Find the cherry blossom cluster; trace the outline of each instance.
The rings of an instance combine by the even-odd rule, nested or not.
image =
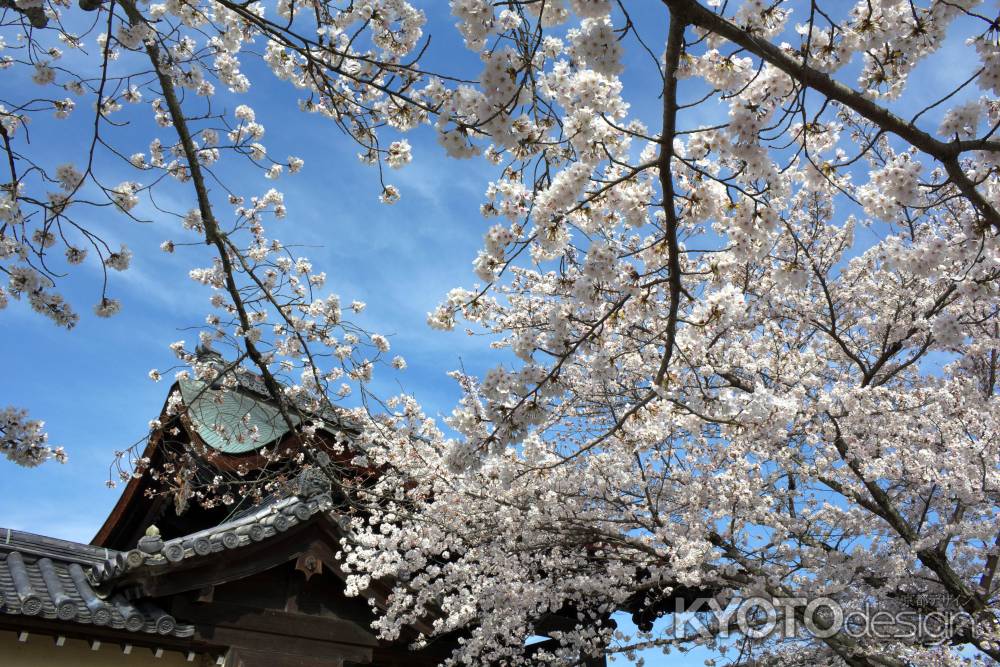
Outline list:
[[[871,602],[905,612],[914,595],[945,596],[977,623],[944,644],[835,635],[789,643],[745,637],[743,658],[755,664],[939,665],[1000,659],[999,581],[1000,173],[997,16],[975,0],[883,0],[792,2],[665,0],[654,7],[666,41],[653,45],[633,3],[599,0],[451,1],[457,37],[472,54],[471,74],[422,70],[425,14],[404,0],[247,4],[208,0],[99,6],[105,35],[72,35],[62,26],[63,5],[16,0],[12,25],[23,31],[3,64],[28,70],[37,90],[0,116],[12,170],[0,204],[0,262],[8,278],[0,303],[20,298],[67,327],[77,320],[54,289],[48,249],[65,246],[66,264],[100,260],[101,270],[124,271],[136,260],[68,215],[88,206],[143,220],[151,187],[184,187],[184,207],[165,213],[164,252],[183,255],[208,244],[188,275],[208,290],[210,308],[196,341],[176,341],[174,379],[232,392],[250,377],[307,445],[292,464],[320,469],[345,490],[343,512],[351,526],[340,551],[350,595],[386,585],[392,592],[375,606],[379,636],[395,641],[421,626],[417,647],[444,636],[461,638],[446,664],[574,664],[590,658],[689,648],[690,640],[657,634],[655,621],[691,596],[831,598],[847,610]],[[247,59],[256,55],[299,92],[298,110],[323,116],[358,143],[360,162],[397,169],[414,159],[405,132],[433,132],[443,158],[482,158],[497,169],[483,199],[484,242],[471,267],[479,283],[451,290],[427,317],[430,327],[484,333],[502,353],[481,377],[453,371],[461,399],[439,424],[408,394],[379,400],[369,389],[380,365],[403,369],[387,338],[354,323],[365,306],[326,291],[327,275],[273,233],[297,217],[275,182],[304,168],[302,159],[279,152],[254,109]],[[94,151],[103,151],[114,119],[142,116],[150,141],[110,151],[134,175],[105,180],[90,153],[68,164],[36,164],[18,150],[32,114],[76,115],[95,101]],[[281,474],[250,480],[242,469],[198,485],[193,466],[182,457],[152,471],[138,458],[135,471],[177,481],[178,502],[229,503],[240,495],[281,491]],[[971,56],[969,75],[903,119],[894,103],[921,85],[913,76],[956,34]],[[352,427],[351,449],[337,450],[357,469],[378,471],[354,485],[309,443],[330,411]],[[206,183],[237,159],[257,166],[262,176],[213,196]],[[73,75],[56,61],[87,42],[101,55],[101,77]],[[41,432],[17,412],[10,429],[43,447]],[[173,392],[157,431],[186,410],[182,394]],[[381,201],[406,205],[400,188],[381,181]],[[109,316],[123,306],[102,291],[96,314]],[[260,438],[259,432],[216,425],[220,437]],[[354,393],[363,408],[336,408]],[[632,91],[625,73],[648,83]],[[726,642],[698,639],[724,654]],[[233,353],[206,362],[212,349]]]
[[[51,458],[63,464],[68,459],[62,446],[54,448],[48,445],[48,437],[44,430],[44,422],[28,419],[26,411],[9,407],[0,410],[0,452],[9,460],[26,467],[34,467]]]
[[[463,397],[443,426],[432,423],[407,396],[392,402],[394,428],[370,437],[365,454],[389,471],[371,491],[372,509],[356,518],[343,555],[351,591],[360,592],[377,580],[398,582],[377,625],[387,639],[420,620],[433,618],[434,634],[464,633],[452,665],[527,660],[543,664],[687,645],[654,632],[651,620],[673,610],[678,590],[727,595],[830,596],[849,609],[875,598],[888,609],[909,610],[899,599],[915,588],[948,596],[979,623],[974,634],[955,640],[983,658],[1000,656],[996,574],[998,311],[1000,267],[994,99],[945,98],[937,124],[897,122],[871,99],[895,99],[911,86],[914,67],[932,56],[960,17],[983,31],[972,40],[982,62],[972,79],[988,92],[996,35],[975,2],[860,2],[852,7],[828,3],[804,17],[789,3],[744,2],[718,10],[679,0],[668,2],[663,21],[680,22],[662,57],[664,127],[655,130],[630,115],[628,94],[619,77],[630,21],[610,8],[553,2],[510,16],[483,3],[453,2],[453,12],[469,49],[488,49],[481,93],[464,90],[452,97],[449,154],[471,156],[484,130],[493,141],[483,156],[502,167],[481,208],[490,225],[473,267],[481,284],[452,290],[427,320],[436,329],[465,325],[491,335],[514,354],[478,378],[455,372]],[[751,655],[802,664],[891,664],[961,664],[959,653],[908,641],[886,642],[837,636],[788,646],[761,639]],[[716,98],[729,117],[700,127],[682,108]],[[862,69],[857,79],[823,79],[854,62]],[[530,650],[523,642],[538,633],[553,639]]]

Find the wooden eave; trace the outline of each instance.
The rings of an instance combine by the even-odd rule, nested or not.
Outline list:
[[[156,484],[147,474],[129,479],[120,497],[91,542],[95,546],[119,549],[128,549],[149,525],[154,524],[171,500],[161,495],[152,499],[145,494]],[[235,471],[241,468],[253,471],[264,469],[274,462],[254,451],[241,454],[229,454],[213,449],[204,442],[189,419],[183,414],[177,417],[168,417],[165,412],[166,400],[159,415],[163,426],[152,434],[141,456],[150,459],[150,467],[154,468],[163,464],[164,433],[167,428],[179,425],[183,435],[177,437],[178,444],[199,449],[208,455],[197,456],[201,464],[223,471]],[[288,432],[272,442],[264,443],[260,447],[278,446],[282,457],[290,457],[302,450],[302,443],[297,433]],[[338,435],[326,430],[320,430],[332,440]],[[331,448],[327,451],[335,459],[344,460],[344,456],[335,456]],[[177,387],[176,383],[169,388],[168,397]]]
[[[151,566],[145,565],[114,577],[116,585],[134,588],[146,596],[160,598],[231,583],[271,569],[291,561],[297,561],[297,568],[309,577],[306,564],[311,558],[346,583],[347,576],[336,556],[344,531],[330,512],[319,512],[309,520],[262,541],[250,543],[238,549],[185,558],[179,562]],[[384,609],[392,586],[379,582],[374,582],[362,595]],[[412,627],[415,631],[430,634],[434,630],[429,622],[419,621]]]

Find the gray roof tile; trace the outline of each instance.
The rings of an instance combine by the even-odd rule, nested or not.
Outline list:
[[[141,633],[189,637],[194,634],[194,626],[179,623],[150,601],[130,602],[118,593],[107,599],[96,587],[91,572],[104,555],[106,560],[115,561],[118,552],[8,529],[0,529],[0,614],[30,616],[88,625],[105,626]]]
[[[102,582],[109,581],[128,573],[142,570],[163,571],[183,561],[209,556],[219,552],[238,549],[270,538],[331,509],[334,503],[329,493],[316,493],[314,488],[312,493],[293,496],[279,500],[267,502],[228,521],[208,529],[166,541],[155,538],[141,538],[135,549],[106,560],[95,569],[95,577]]]

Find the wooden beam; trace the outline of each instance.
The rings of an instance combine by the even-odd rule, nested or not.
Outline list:
[[[229,653],[225,663],[226,667],[343,667],[345,658],[336,655],[308,657],[293,655],[277,651],[252,650],[240,648],[234,648]],[[360,664],[371,664],[368,660]]]
[[[273,654],[276,649],[289,660],[300,660],[289,664],[305,667],[326,665],[325,660],[337,661],[330,664],[339,666],[342,662],[350,660],[364,664],[372,664],[372,648],[332,642],[255,632],[217,626],[210,630],[212,643],[218,645],[231,647],[230,653],[237,650],[247,653]],[[238,664],[227,660],[226,667],[231,667]],[[272,663],[260,663],[264,667],[271,667]],[[278,667],[287,664],[274,662],[274,666]]]
[[[198,634],[205,634],[205,639],[215,642],[218,630],[224,629],[253,634],[266,635],[272,641],[303,639],[326,643],[332,645],[348,645],[371,649],[379,643],[374,635],[356,623],[341,618],[294,613],[220,602],[204,605],[194,604],[182,598],[174,598],[173,613],[198,626]]]
[[[315,575],[323,573],[323,562],[320,556],[316,552],[315,547],[311,547],[297,559],[295,566],[296,570],[303,573],[307,582]]]
[[[134,519],[142,505],[152,505],[152,501],[144,497],[143,491],[149,486],[149,478],[146,474],[130,479],[111,512],[91,542],[93,545],[114,548],[120,547],[131,548],[135,543],[125,544],[131,536],[125,537],[130,532],[134,532]],[[151,436],[142,455],[149,458],[154,469],[159,464],[162,457],[159,452],[163,429],[159,429]],[[133,507],[132,499],[136,498],[137,507]]]

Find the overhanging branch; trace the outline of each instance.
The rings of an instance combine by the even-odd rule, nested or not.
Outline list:
[[[989,225],[1000,231],[1000,212],[986,200],[960,166],[959,159],[962,153],[973,150],[1000,152],[1000,142],[985,139],[947,142],[941,141],[871,100],[863,94],[839,82],[826,73],[809,66],[802,60],[796,59],[785,50],[744,30],[722,16],[713,12],[695,0],[662,0],[672,14],[682,13],[690,23],[727,39],[789,75],[799,83],[820,93],[852,110],[884,130],[900,137],[919,150],[931,156],[943,164],[950,179]]]

